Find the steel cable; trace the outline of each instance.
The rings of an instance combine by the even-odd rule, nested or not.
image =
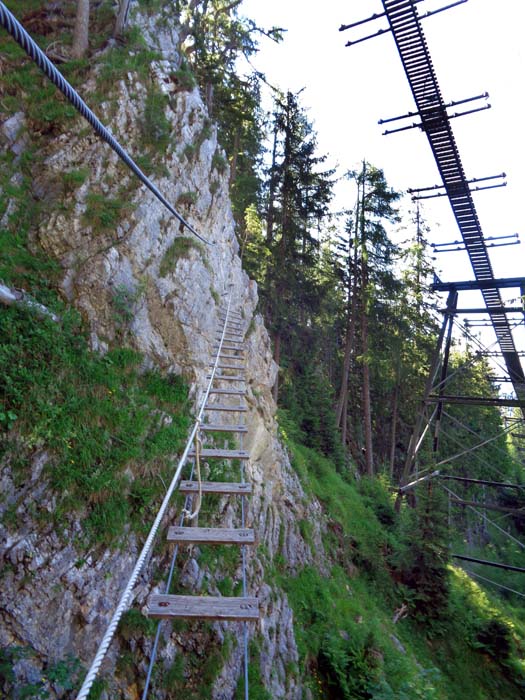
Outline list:
[[[478,433],[474,430],[447,412],[448,411],[443,410],[443,415],[444,415],[463,429],[464,429],[473,435],[479,437]],[[514,458],[507,452],[497,445],[493,445],[493,449],[495,449],[505,457],[508,459],[510,458],[511,462],[516,466],[521,469],[523,465],[522,465]],[[495,469],[499,474],[504,476],[501,471]],[[525,488],[525,484],[520,486],[521,489]],[[516,427],[511,426],[511,431]]]
[[[198,233],[175,208],[165,198],[154,184],[96,116],[70,84],[35,42],[1,0],[0,1],[0,23],[44,73],[81,115],[85,118],[95,131],[113,150],[141,181],[170,212],[184,226],[200,240],[208,245],[214,245]]]
[[[164,620],[157,621],[157,627],[147,672],[145,684],[142,696],[142,700],[147,700],[151,679],[156,659],[161,630]],[[170,568],[165,588],[165,594],[169,594],[174,573],[175,566],[179,548],[179,543],[177,543],[174,549],[171,561]],[[184,508],[179,521],[179,526],[182,527],[184,523],[185,511],[192,506],[192,497],[189,493],[185,499]],[[192,481],[195,464],[192,464],[189,480]]]
[[[470,509],[480,518],[494,527],[499,531],[505,536],[517,544],[523,549],[525,549],[525,544],[524,544],[515,538],[509,533],[498,525],[493,521],[474,507],[470,505],[466,505],[465,507]],[[448,493],[457,499],[461,498],[457,494],[447,487],[442,484],[438,484]]]
[[[248,626],[246,621],[243,622],[243,641],[244,663],[244,692],[245,700],[249,700],[249,660],[248,637]],[[246,555],[246,545],[242,545],[241,551],[242,559],[242,574],[243,596],[247,597]],[[241,495],[241,527],[244,529],[246,525],[245,508],[245,496]],[[245,483],[244,465],[241,460],[241,483]],[[240,449],[242,450],[244,446],[243,435],[241,432],[239,439],[240,443]]]
[[[461,567],[460,568],[469,576],[473,576],[486,582],[496,586],[517,595],[525,598],[525,594],[517,591],[516,590],[497,582],[487,578],[479,574]]]

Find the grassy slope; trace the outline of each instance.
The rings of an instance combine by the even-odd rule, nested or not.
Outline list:
[[[325,547],[333,562],[332,576],[323,579],[315,569],[306,568],[295,578],[290,578],[280,566],[272,574],[287,591],[294,611],[296,632],[300,654],[299,674],[311,689],[315,698],[364,698],[405,700],[420,698],[484,700],[495,697],[510,700],[523,697],[525,685],[525,628],[522,610],[514,609],[497,597],[488,595],[458,569],[449,566],[448,589],[448,606],[427,626],[411,612],[395,625],[392,620],[395,611],[407,600],[410,608],[410,590],[394,581],[395,571],[392,564],[407,545],[405,516],[396,517],[388,493],[380,481],[353,483],[339,475],[331,462],[313,451],[288,439],[292,462],[307,492],[317,497],[323,505],[327,527]]]

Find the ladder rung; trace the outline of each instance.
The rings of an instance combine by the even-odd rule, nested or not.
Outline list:
[[[240,347],[235,346],[228,343],[223,343],[221,349],[240,351],[244,350],[244,346]],[[220,345],[216,345],[215,344],[214,349],[218,350]],[[228,357],[232,357],[230,356],[225,356]],[[219,355],[222,356],[224,355]]]
[[[204,459],[213,457],[225,459],[242,459],[246,460],[249,459],[249,453],[243,450],[230,450],[215,448],[204,448],[200,450],[200,457]],[[188,453],[188,457],[195,457],[195,450],[193,449]]]
[[[229,495],[244,495],[252,493],[252,487],[250,483],[210,482],[201,482],[202,493],[220,494]],[[186,494],[194,494],[199,493],[199,481],[182,481],[179,487],[179,491]]]
[[[201,424],[200,429],[201,431],[210,432],[226,432],[247,433],[248,431],[247,426],[243,424],[232,425],[226,424],[215,424],[207,423],[205,424]]]
[[[228,369],[240,371],[246,371],[245,367],[244,366],[240,366],[227,364],[218,364],[216,369]],[[215,365],[209,365],[213,367]]]
[[[174,542],[192,544],[255,544],[254,530],[245,528],[219,528],[197,527],[187,527],[173,526],[168,528],[167,542]]]
[[[231,375],[227,375],[215,374],[214,379],[220,380],[233,381],[241,381],[245,382],[247,381],[245,377],[241,376]],[[211,375],[207,375],[207,379],[211,379]]]
[[[260,616],[258,599],[253,597],[211,597],[187,596],[154,594],[149,597],[147,615],[153,618],[163,619],[182,618],[226,620],[258,620]]]
[[[245,396],[246,394],[245,390],[240,389],[222,388],[211,388],[209,394],[225,394],[230,395]]]
[[[244,320],[238,317],[234,317],[230,315],[227,322],[228,324],[241,326],[244,325]],[[222,321],[226,321],[226,317],[223,315],[218,317]]]
[[[205,410],[212,411],[238,412],[247,412],[247,407],[242,405],[233,406],[229,405],[220,404],[216,403],[217,404],[206,404]]]

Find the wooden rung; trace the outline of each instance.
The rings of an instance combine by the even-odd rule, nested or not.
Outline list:
[[[239,351],[244,350],[244,346],[240,347],[235,346],[228,343],[223,343],[222,346],[222,350],[226,349],[227,350],[234,350]],[[219,349],[219,345],[215,345],[217,346],[214,346],[214,349]]]
[[[260,616],[258,599],[253,597],[235,597],[189,596],[154,594],[148,598],[147,616],[156,619],[171,619],[180,618],[246,621],[258,620]]]
[[[168,528],[167,542],[194,544],[255,544],[254,530],[245,528],[219,528],[197,527],[187,527],[173,526]]]
[[[233,495],[246,495],[252,493],[252,486],[248,483],[212,482],[201,482],[202,493]],[[186,494],[195,494],[199,493],[199,481],[182,481],[179,487],[179,491]]]
[[[210,432],[226,432],[247,433],[248,429],[246,425],[242,424],[233,425],[223,424],[215,424],[207,423],[205,424],[201,424],[200,429],[201,431]]]
[[[240,366],[227,364],[218,364],[216,369],[229,369],[244,372],[247,370],[244,366]],[[209,366],[214,366],[213,364]]]
[[[223,388],[211,388],[209,394],[222,394],[242,396],[246,396],[246,391],[241,389]]]
[[[220,380],[233,381],[241,381],[245,382],[247,381],[245,377],[241,376],[231,375],[225,375],[217,374],[217,372],[214,376],[214,379]],[[207,375],[207,379],[211,379],[211,375]]]
[[[246,412],[248,407],[240,405],[235,406],[220,404],[216,404],[206,404],[205,410],[212,411],[238,412]]]
[[[235,459],[241,459],[245,460],[249,459],[249,453],[243,450],[230,450],[214,448],[204,448],[200,450],[200,455],[202,459],[210,458]],[[188,453],[188,457],[195,457],[195,450],[193,449]]]

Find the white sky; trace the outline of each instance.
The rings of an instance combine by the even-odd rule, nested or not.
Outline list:
[[[418,129],[382,137],[385,127],[377,123],[379,119],[400,115],[416,109],[392,35],[387,34],[348,48],[344,44],[388,26],[384,18],[344,32],[337,31],[341,24],[348,24],[383,11],[381,0],[245,0],[241,11],[262,26],[280,26],[288,29],[280,46],[264,40],[253,63],[276,86],[294,91],[305,88],[301,99],[318,134],[319,151],[330,155],[330,163],[337,163],[342,171],[356,167],[363,158],[384,170],[388,183],[397,190],[441,184],[426,136]],[[525,276],[525,230],[521,225],[525,183],[525,59],[523,47],[525,0],[473,0],[424,20],[423,26],[444,100],[449,102],[488,92],[491,109],[451,121],[467,177],[482,177],[507,172],[508,187],[484,191],[473,196],[485,237],[520,232],[522,245],[492,249],[490,255],[496,277]],[[433,243],[459,239],[460,235],[446,198],[424,201],[423,214],[433,228],[429,237]],[[436,263],[444,280],[473,279],[473,274],[466,253],[441,254]],[[482,306],[480,293],[460,293],[460,306]],[[418,7],[420,13],[447,5],[451,0],[427,0]],[[518,349],[525,350],[525,334],[517,331],[514,335]],[[484,104],[480,101],[451,109],[452,113]],[[506,299],[517,296],[516,290],[501,290]],[[418,121],[415,117],[405,123]]]

